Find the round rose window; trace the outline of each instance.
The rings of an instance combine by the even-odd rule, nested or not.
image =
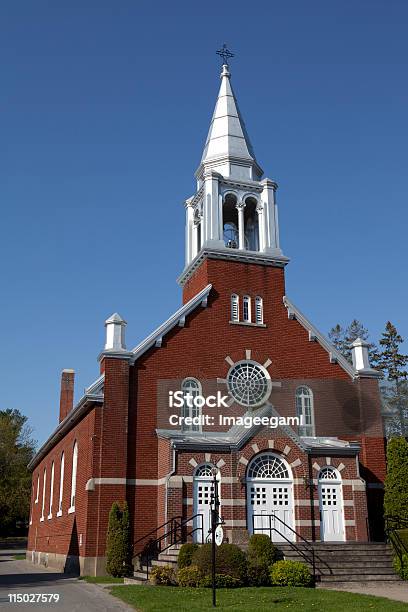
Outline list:
[[[259,364],[252,361],[246,360],[238,362],[232,366],[228,374],[227,380],[230,393],[236,402],[247,407],[255,407],[259,406],[267,400],[271,391],[271,382],[267,370]]]

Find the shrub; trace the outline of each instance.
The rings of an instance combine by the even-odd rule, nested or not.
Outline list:
[[[180,569],[185,568],[191,565],[193,555],[199,547],[199,545],[195,543],[186,543],[181,546],[178,557],[178,568]]]
[[[394,557],[393,563],[396,573],[398,573],[403,580],[408,580],[408,554],[403,554],[402,559],[402,565],[398,556]]]
[[[265,534],[255,534],[250,537],[247,557],[248,561],[248,566],[247,571],[249,583],[254,586],[266,586],[270,584],[270,566],[276,561],[277,555],[277,550],[269,537]]]
[[[219,574],[217,573],[215,577],[216,579],[216,588],[236,588],[242,586],[242,581],[235,578],[231,576],[223,574]],[[208,575],[201,579],[199,587],[209,588],[213,587],[212,586],[212,575]]]
[[[242,583],[246,582],[247,566],[246,554],[236,545],[224,543],[216,548],[216,572],[219,574],[227,575],[237,579]],[[212,545],[209,543],[199,547],[193,554],[192,563],[198,567],[203,576],[210,575],[212,566]]]
[[[312,577],[308,567],[304,563],[290,560],[281,560],[276,562],[271,566],[270,571],[271,584],[278,586],[309,586],[312,582]]]
[[[189,565],[181,569],[179,569],[177,577],[179,586],[184,587],[196,587],[200,586],[200,583],[202,579],[202,575],[198,567],[193,565]]]
[[[408,519],[408,444],[404,437],[399,437],[390,439],[387,445],[387,473],[385,482],[384,511],[386,515],[393,516],[405,519]]]
[[[132,558],[132,553],[130,543],[130,529],[128,505],[124,501],[122,506],[117,502],[113,502],[109,515],[106,550],[107,558],[106,569],[107,573],[115,577],[129,576],[133,573]]]
[[[154,585],[169,586],[177,584],[176,575],[173,567],[169,565],[165,566],[153,566],[151,570],[149,578],[151,583]]]

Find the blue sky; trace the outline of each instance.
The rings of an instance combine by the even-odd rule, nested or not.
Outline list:
[[[184,265],[184,199],[194,193],[194,173],[199,161],[219,85],[219,62],[215,52],[225,40],[237,55],[231,64],[233,84],[257,157],[268,176],[278,181],[282,248],[292,260],[287,269],[287,294],[324,333],[337,322],[345,324],[355,317],[363,321],[376,341],[388,318],[408,337],[406,228],[408,219],[407,152],[408,133],[407,30],[408,4],[403,1],[261,1],[251,6],[240,0],[194,2],[75,0],[68,2],[3,0],[0,7],[0,198],[2,213],[0,317],[2,321],[0,408],[17,408],[27,415],[41,443],[57,425],[60,370],[65,367],[77,370],[76,398],[98,374],[97,356],[104,342],[104,319],[116,310],[128,320],[127,339],[131,348],[179,306],[181,295],[175,280]]]

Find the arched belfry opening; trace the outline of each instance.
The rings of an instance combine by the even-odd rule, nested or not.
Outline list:
[[[244,202],[245,205],[244,210],[244,242],[246,250],[259,251],[259,226],[257,208],[257,200],[253,197],[247,197]]]
[[[232,193],[229,193],[225,195],[223,203],[223,238],[225,246],[229,248],[233,248],[237,249],[239,246],[239,241],[238,220],[237,199],[236,195]]]

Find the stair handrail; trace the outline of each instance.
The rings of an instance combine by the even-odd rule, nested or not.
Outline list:
[[[385,515],[385,533],[388,540],[392,545],[395,552],[400,562],[401,570],[404,570],[405,562],[404,557],[408,557],[408,546],[404,540],[399,536],[398,530],[408,528],[408,520],[404,518],[391,515]]]
[[[252,517],[252,523],[253,533],[256,530],[265,531],[265,529],[270,531],[270,536],[272,541],[272,531],[274,531],[285,539],[288,544],[309,563],[311,563],[313,571],[313,579],[316,583],[320,578],[320,574],[317,573],[316,568],[316,554],[314,545],[284,521],[274,514],[265,515],[261,514],[254,514]],[[271,519],[277,520],[305,543],[309,548],[311,555],[311,561],[307,557],[302,549],[295,544],[297,543],[288,539],[284,533],[271,525]],[[255,517],[269,518],[269,528],[255,527]],[[328,564],[317,555],[317,558],[321,564],[325,565],[331,574],[333,574],[332,570]]]
[[[138,540],[135,544],[141,541],[153,533],[169,524],[171,525],[170,529],[154,540],[150,540],[143,551],[139,554],[141,568],[143,564],[143,557],[145,558],[146,568],[146,580],[149,580],[149,566],[150,562],[154,557],[157,552],[162,553],[173,545],[186,541],[187,538],[197,531],[201,531],[202,537],[200,538],[204,541],[203,515],[201,513],[197,513],[183,520],[181,516],[174,517],[148,534]],[[183,528],[191,521],[198,518],[199,516],[201,520],[197,521],[198,526],[193,529],[189,532],[183,534]],[[163,540],[168,542],[163,548],[161,545]],[[178,536],[178,531],[181,534]]]
[[[157,527],[153,529],[149,532],[134,542],[132,547],[134,553],[136,545],[138,544],[150,536],[157,533],[160,529],[162,529],[167,526],[167,525],[173,523],[176,519],[183,518],[180,516],[176,516],[178,517],[173,517],[164,523]]]

